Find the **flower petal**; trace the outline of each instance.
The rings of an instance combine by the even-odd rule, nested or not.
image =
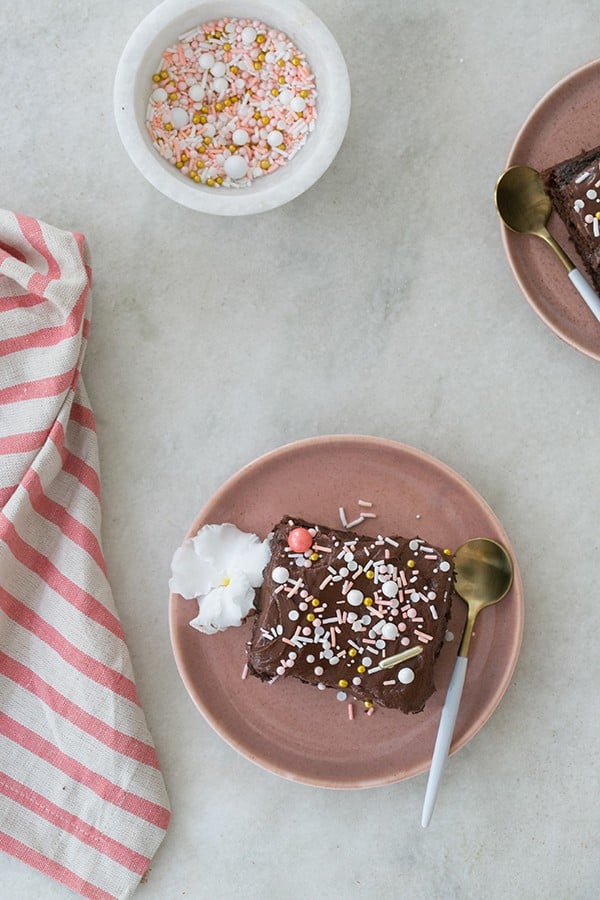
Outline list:
[[[239,626],[253,607],[255,595],[254,589],[248,580],[244,575],[234,575],[229,585],[217,587],[206,595],[198,599],[199,612],[196,618],[190,622],[193,627],[206,634],[212,634],[232,626]]]
[[[209,562],[222,577],[230,577],[233,572],[246,572],[253,586],[258,587],[262,582],[262,573],[271,556],[267,542],[261,542],[255,534],[240,531],[236,526],[228,523],[220,525],[205,525],[193,539],[194,549],[200,558]]]
[[[169,582],[170,592],[179,594],[186,599],[192,599],[208,592],[215,584],[214,568],[199,558],[191,541],[185,541],[183,545],[176,550],[173,556],[171,567],[172,576]]]

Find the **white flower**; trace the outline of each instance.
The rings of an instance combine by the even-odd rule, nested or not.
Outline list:
[[[255,589],[262,585],[264,569],[269,561],[271,553],[268,540],[261,542],[257,535],[240,531],[237,527],[231,524],[206,525],[193,537],[176,550],[171,564],[172,576],[169,582],[170,591],[188,599],[198,599],[199,613],[189,624],[206,634],[213,634],[228,627],[241,624],[254,605]]]

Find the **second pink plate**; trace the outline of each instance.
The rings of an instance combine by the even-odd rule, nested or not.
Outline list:
[[[537,104],[519,132],[511,150],[506,165],[526,165],[542,170],[600,144],[600,59],[577,70],[561,81]],[[516,234],[503,228],[503,240],[510,265],[523,292],[539,316],[564,341],[588,356],[600,361],[600,325],[568,279],[564,268],[549,248],[539,238]],[[561,220],[553,212],[548,228],[581,271],[585,271]]]
[[[430,764],[439,718],[465,618],[463,602],[455,599],[450,627],[456,638],[443,646],[436,668],[436,691],[421,714],[407,716],[395,710],[379,709],[369,717],[358,702],[354,721],[348,719],[346,703],[338,701],[334,690],[319,691],[290,677],[268,685],[254,678],[241,679],[250,624],[209,637],[188,626],[198,606],[174,594],[169,607],[172,644],[180,675],[193,701],[214,729],[234,748],[258,765],[292,780],[329,788],[365,788],[395,782],[423,772]],[[191,537],[203,524],[229,522],[264,537],[285,513],[339,528],[338,508],[344,506],[349,516],[359,515],[358,499],[370,500],[377,517],[356,528],[365,533],[400,533],[407,536],[420,535],[441,546],[455,548],[470,537],[487,536],[504,543],[512,553],[506,532],[484,500],[465,480],[442,463],[417,450],[395,442],[362,436],[332,436],[301,441],[281,448],[258,459],[230,478],[202,509],[187,534]],[[452,749],[458,750],[482,727],[496,707],[508,685],[518,657],[523,627],[523,594],[518,568],[515,561],[515,580],[508,597],[480,615],[470,655],[469,667]]]

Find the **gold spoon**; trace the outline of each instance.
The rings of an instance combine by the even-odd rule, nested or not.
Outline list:
[[[500,544],[490,539],[478,538],[468,541],[460,546],[454,555],[456,592],[468,606],[468,616],[441,716],[426,790],[421,823],[424,828],[428,826],[431,818],[453,735],[466,674],[468,654],[476,618],[481,610],[501,600],[510,590],[513,579],[513,564],[507,550]]]
[[[546,225],[552,210],[552,201],[545,191],[540,174],[533,168],[526,166],[514,166],[507,169],[498,179],[495,190],[495,201],[498,214],[506,226],[517,233],[534,235],[545,241],[555,253],[567,271],[569,279],[585,301],[596,318],[600,321],[600,299],[582,274],[548,231]]]

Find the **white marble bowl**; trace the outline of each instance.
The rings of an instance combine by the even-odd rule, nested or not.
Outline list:
[[[350,109],[350,89],[347,69],[341,52],[331,33],[315,14],[298,0],[166,0],[140,23],[126,44],[117,68],[114,90],[114,110],[120,137],[133,163],[152,185],[171,199],[194,210],[220,215],[242,215],[259,213],[283,205],[308,189],[323,175],[339,150],[346,131]],[[153,146],[145,125],[147,105],[151,89],[151,79],[164,49],[176,41],[181,34],[200,24],[223,16],[257,19],[286,33],[307,56],[316,80],[318,111],[315,129],[295,157],[276,172],[260,177],[245,188],[212,188],[189,181],[159,155]]]

